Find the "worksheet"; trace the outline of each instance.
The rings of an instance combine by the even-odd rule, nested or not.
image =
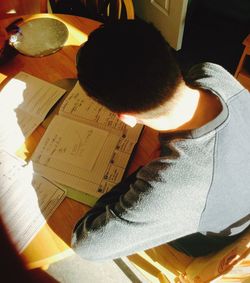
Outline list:
[[[24,72],[20,72],[6,84],[0,93],[0,146],[6,149],[10,152],[14,152],[21,146],[24,141],[36,128],[45,118],[47,114],[52,107],[62,96],[65,92],[65,90],[58,87]]]
[[[121,138],[104,130],[80,123],[57,115],[53,119],[36,149],[32,157],[33,166],[35,171],[39,174],[47,178],[68,186],[91,193],[98,196],[100,195],[99,184],[104,180],[113,182],[121,180],[124,170],[125,165],[129,158],[129,154],[125,154],[123,157],[115,150],[119,144]]]
[[[66,191],[45,178],[34,173],[32,162],[28,166],[21,160],[5,151],[0,149],[0,215],[10,236],[18,251],[21,253],[43,226],[45,222],[52,214],[65,197]]]

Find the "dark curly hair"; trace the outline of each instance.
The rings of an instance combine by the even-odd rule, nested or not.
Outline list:
[[[153,25],[140,20],[128,20],[104,24],[90,34],[87,42],[79,49],[77,57],[77,64],[78,78],[81,85],[88,95],[116,113],[141,113],[152,110],[166,102],[174,92],[182,77],[180,69],[175,60],[171,48],[161,34]]]

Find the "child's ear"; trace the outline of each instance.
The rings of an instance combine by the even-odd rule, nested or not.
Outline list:
[[[133,116],[128,114],[118,114],[118,118],[123,122],[128,125],[128,126],[133,127],[137,124],[137,120],[136,117]]]

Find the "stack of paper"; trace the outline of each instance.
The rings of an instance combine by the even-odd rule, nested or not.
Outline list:
[[[10,235],[20,253],[36,234],[48,218],[55,210],[65,197],[66,191],[47,179],[34,173],[32,162],[28,165],[23,161],[14,156],[14,152],[20,147],[25,140],[37,127],[44,119],[51,108],[56,102],[65,92],[65,90],[48,83],[23,72],[21,72],[4,87],[0,94],[0,214]]]

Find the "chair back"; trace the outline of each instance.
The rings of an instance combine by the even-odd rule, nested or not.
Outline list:
[[[104,22],[120,19],[134,19],[134,8],[132,0],[83,0],[83,3],[87,12],[91,18]]]
[[[50,6],[53,13],[65,14],[69,14],[78,16],[85,17],[105,23],[105,22],[110,21],[124,19],[134,19],[135,15],[134,14],[134,8],[132,0],[70,0],[72,1],[66,0],[50,0]]]
[[[167,282],[174,283],[197,283],[220,282],[235,282],[250,283],[250,229],[248,229],[241,237],[234,242],[216,253],[212,253],[206,256],[196,258],[190,257],[176,250],[172,247],[166,244],[129,256],[128,258],[137,269],[152,283],[163,283]]]

